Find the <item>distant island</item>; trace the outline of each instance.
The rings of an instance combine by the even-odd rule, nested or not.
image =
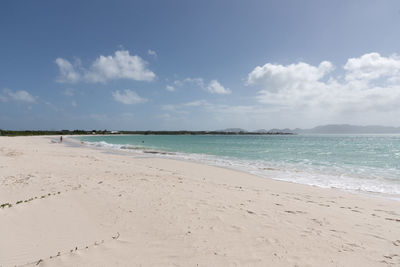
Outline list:
[[[269,132],[273,131],[280,132],[288,132],[298,134],[400,134],[400,127],[382,126],[375,125],[361,126],[345,124],[331,124],[329,125],[318,126],[313,128],[307,129],[303,129],[297,128],[292,130],[290,129],[275,129],[269,130]]]
[[[373,125],[365,126],[361,126],[345,124],[331,124],[327,125],[317,126],[313,128],[307,129],[303,129],[299,128],[291,129],[287,128],[281,129],[276,129],[276,128],[268,130],[264,129],[260,129],[255,131],[247,131],[243,129],[239,128],[230,128],[223,130],[219,130],[222,132],[243,133],[247,133],[256,134],[254,133],[263,134],[282,134],[280,133],[289,134],[400,134],[400,127],[381,126]]]
[[[345,124],[330,124],[307,129],[299,129],[301,128],[291,129],[287,128],[279,129],[274,128],[269,130],[263,129],[252,131],[248,131],[241,128],[229,128],[221,130],[209,131],[189,131],[185,130],[173,131],[155,131],[151,130],[141,131],[127,131],[123,130],[119,131],[101,130],[25,130],[21,131],[9,130],[0,130],[0,136],[19,136],[42,135],[88,135],[131,134],[154,135],[285,135],[308,134],[400,134],[400,127],[382,126],[360,126]]]

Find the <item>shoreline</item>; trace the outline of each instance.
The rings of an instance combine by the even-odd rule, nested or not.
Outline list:
[[[0,266],[20,266],[28,263],[32,266],[39,262],[39,266],[130,266],[134,265],[181,266],[231,266],[395,266],[400,264],[400,206],[397,201],[364,196],[333,189],[327,189],[264,178],[234,170],[196,163],[153,157],[130,157],[82,146],[70,147],[66,144],[51,143],[51,138],[41,137],[21,137],[9,139],[0,136],[0,203],[13,203],[12,207],[0,208]]]
[[[169,159],[186,162],[190,162],[227,169],[240,172],[246,174],[252,175],[266,179],[271,179],[277,181],[309,186],[314,187],[326,189],[338,190],[342,192],[376,198],[388,199],[400,202],[400,194],[394,194],[379,192],[356,189],[348,189],[339,187],[327,186],[317,185],[319,184],[303,183],[299,182],[282,178],[275,178],[271,175],[268,175],[242,168],[219,164],[193,157],[193,155],[188,153],[180,152],[164,152],[168,155],[165,155],[162,151],[152,150],[151,149],[151,153],[145,152],[140,153],[134,149],[124,149],[111,147],[112,145],[110,143],[110,147],[102,146],[98,146],[89,144],[85,141],[81,141],[74,138],[75,137],[81,137],[79,136],[70,136],[73,138],[66,138],[66,140],[69,140],[77,145],[92,149],[111,152],[120,153],[127,156],[131,155],[138,157],[146,157],[153,158]],[[179,157],[180,154],[189,156],[187,158]],[[218,159],[222,157],[210,155]]]

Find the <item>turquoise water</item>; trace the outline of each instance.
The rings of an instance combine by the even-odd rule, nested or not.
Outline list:
[[[400,135],[254,135],[134,135],[92,136],[78,137],[82,141],[93,146],[136,152],[143,154],[151,153],[158,156],[197,161],[219,166],[228,167],[245,171],[265,177],[324,187],[333,187],[348,190],[389,194],[397,198],[400,194]]]

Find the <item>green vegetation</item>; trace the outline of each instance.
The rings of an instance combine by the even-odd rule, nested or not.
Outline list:
[[[117,131],[119,132],[104,130],[93,130],[89,131],[83,130],[77,130],[69,131],[71,130],[51,131],[35,131],[27,130],[23,131],[1,130],[0,128],[0,136],[24,136],[47,135],[94,135],[125,134],[151,135],[291,135],[295,133],[287,132],[253,132],[241,131],[237,132],[217,131],[187,131],[183,130],[179,131]]]
[[[100,131],[95,130],[93,131],[77,130],[69,131],[71,130],[50,131],[44,131],[40,130],[36,131],[30,130],[19,131],[7,130],[1,130],[0,128],[0,136],[26,136],[47,135],[84,135],[91,134],[94,132],[97,134],[108,134],[112,132],[106,130]]]
[[[272,133],[268,132],[248,132],[243,131],[237,132],[215,131],[187,131],[181,130],[183,131],[121,131],[118,133],[123,134],[131,134],[152,135],[269,135],[284,134],[284,135],[288,134],[292,134],[293,133],[276,132]]]

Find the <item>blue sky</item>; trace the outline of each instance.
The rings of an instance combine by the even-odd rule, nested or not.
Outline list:
[[[310,127],[329,123],[374,124],[399,126],[400,106],[400,1],[161,1],[5,1],[0,2],[0,129],[44,129],[209,130],[237,127],[249,129]]]

